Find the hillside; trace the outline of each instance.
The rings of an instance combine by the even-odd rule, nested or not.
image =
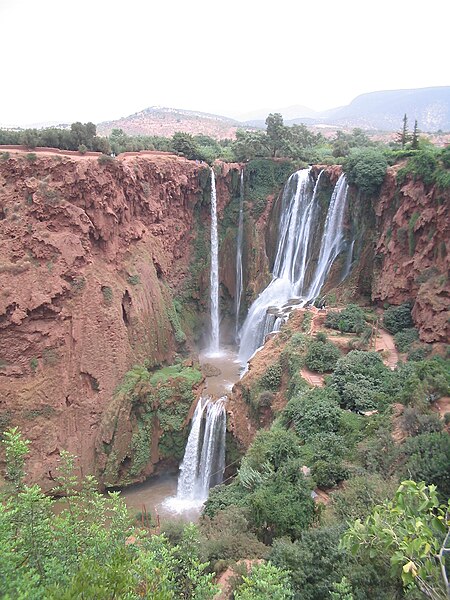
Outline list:
[[[114,121],[104,122],[97,125],[97,131],[99,135],[109,135],[113,129],[118,128],[130,135],[144,135],[170,137],[177,132],[185,132],[194,135],[204,134],[217,139],[234,138],[240,123],[229,118],[212,114],[173,108],[157,107],[150,107],[134,114]]]
[[[399,128],[405,112],[412,126],[416,118],[422,131],[435,131],[442,130],[447,132],[450,128],[450,86],[418,89],[385,91],[375,92],[361,95],[354,99],[349,105],[321,113],[325,122],[337,125],[359,127],[368,129],[395,130]]]

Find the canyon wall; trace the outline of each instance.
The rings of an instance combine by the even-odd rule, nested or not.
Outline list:
[[[94,472],[100,432],[108,438],[102,419],[124,374],[133,364],[145,362],[149,367],[172,361],[175,351],[187,348],[196,320],[184,323],[174,301],[186,300],[193,313],[200,314],[208,302],[201,289],[207,282],[207,254],[197,270],[193,270],[198,221],[206,227],[209,219],[209,166],[169,155],[124,156],[118,159],[54,155],[50,152],[37,155],[15,152],[0,161],[0,209],[2,254],[0,268],[1,293],[0,298],[0,409],[1,429],[9,425],[19,425],[24,435],[32,441],[33,453],[28,465],[29,478],[51,488],[60,450],[64,448],[75,454],[82,473]],[[219,217],[230,199],[232,165],[227,165],[220,179]]]

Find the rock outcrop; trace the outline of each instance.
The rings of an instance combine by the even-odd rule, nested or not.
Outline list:
[[[401,183],[398,179],[399,166],[389,168],[379,198],[375,203],[375,212],[377,217],[372,290],[372,301],[397,305],[407,301],[412,301],[414,322],[419,330],[421,340],[425,342],[448,342],[450,335],[450,327],[448,319],[448,311],[450,304],[450,283],[448,277],[450,269],[450,254],[448,246],[450,238],[450,215],[449,211],[450,195],[448,191],[442,191],[433,186],[425,186],[423,182],[407,178]]]

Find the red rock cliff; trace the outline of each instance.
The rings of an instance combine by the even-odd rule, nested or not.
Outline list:
[[[448,190],[444,192],[432,186],[427,188],[422,182],[408,178],[402,183],[398,181],[399,166],[389,168],[379,198],[375,204],[377,222],[372,299],[377,302],[399,304],[412,299],[414,303],[412,314],[422,340],[426,342],[448,342],[450,335],[448,316],[448,309],[450,305],[450,286],[448,278],[450,267],[450,256],[448,245],[450,238],[450,216],[449,211],[450,195]]]
[[[0,298],[0,425],[17,424],[33,443],[33,453],[28,469],[31,479],[50,487],[60,449],[65,448],[78,456],[81,472],[93,472],[96,439],[101,419],[123,374],[134,364],[146,360],[151,364],[170,361],[177,346],[168,314],[173,298],[188,277],[195,231],[194,208],[199,209],[208,177],[207,166],[170,155],[123,156],[114,160],[106,158],[57,156],[40,152],[38,157],[17,152],[0,162],[0,208],[2,252],[0,268],[1,293]],[[220,209],[228,200],[225,182],[220,181]],[[200,213],[208,219],[208,207]]]

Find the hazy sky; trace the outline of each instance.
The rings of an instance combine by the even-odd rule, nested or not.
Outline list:
[[[297,104],[320,110],[346,104],[359,94],[378,90],[450,85],[448,30],[450,19],[450,2],[446,0],[346,0],[286,1],[224,0],[220,2],[197,0],[0,0],[2,90],[0,94],[0,125],[22,125],[41,122],[103,121],[128,115],[153,105],[192,109],[237,117],[261,108],[275,109]]]

